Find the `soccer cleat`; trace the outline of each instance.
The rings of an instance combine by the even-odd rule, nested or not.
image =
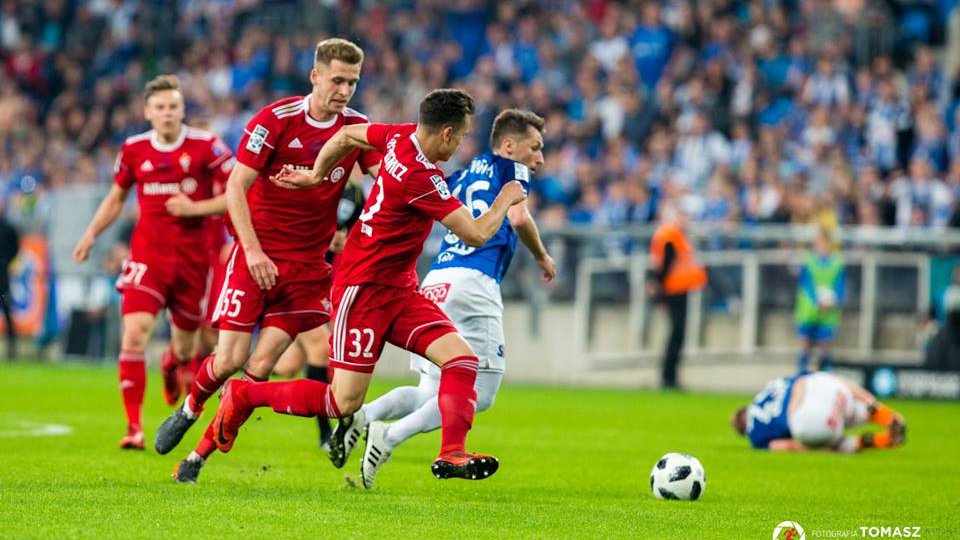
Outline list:
[[[194,460],[189,457],[179,462],[180,463],[174,469],[171,475],[177,483],[187,483],[194,484],[196,483],[201,469],[205,462],[203,458],[196,457]]]
[[[392,451],[385,442],[385,434],[388,427],[386,423],[379,421],[374,421],[367,426],[366,443],[361,465],[361,473],[363,484],[366,489],[372,489],[377,474],[380,467],[390,459]]]
[[[213,422],[214,441],[218,449],[224,453],[228,453],[232,448],[240,428],[249,417],[253,410],[246,398],[245,389],[251,382],[240,379],[234,379],[227,382],[222,391],[220,404]]]
[[[499,460],[493,456],[460,452],[452,452],[440,456],[432,463],[431,470],[435,477],[439,479],[458,478],[473,480],[481,480],[493,475],[499,469]]]
[[[144,450],[145,446],[143,430],[139,428],[128,428],[128,432],[120,441],[119,445],[121,449],[136,450]]]
[[[193,418],[189,417],[182,407],[178,407],[159,427],[155,439],[155,449],[159,454],[163,455],[168,453],[178,445],[187,431],[197,420],[202,409]]]
[[[366,426],[365,415],[364,411],[361,409],[349,417],[341,418],[333,432],[329,441],[329,450],[328,455],[331,462],[336,468],[342,468],[359,441],[360,437]]]
[[[895,416],[892,421],[889,429],[891,440],[891,446],[896,447],[901,446],[905,443],[907,427],[902,418]]]

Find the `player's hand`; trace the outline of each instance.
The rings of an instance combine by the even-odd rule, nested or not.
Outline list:
[[[268,290],[275,286],[279,271],[276,265],[262,250],[246,251],[246,260],[249,271],[261,289]]]
[[[311,187],[323,181],[323,179],[316,180],[312,174],[302,170],[293,168],[291,165],[284,165],[282,169],[276,174],[268,178],[273,182],[279,186],[289,189],[302,189]]]
[[[556,265],[554,259],[548,254],[544,254],[543,258],[537,259],[536,262],[542,271],[541,282],[547,283],[553,280],[556,276]]]
[[[335,233],[332,239],[329,247],[329,251],[333,253],[337,254],[341,253],[344,249],[347,238],[347,231],[344,229],[338,229]]]
[[[95,243],[95,239],[85,234],[78,242],[74,248],[72,255],[74,260],[77,262],[82,262],[87,259],[91,250]]]
[[[499,193],[508,200],[511,206],[519,203],[523,201],[527,198],[527,188],[520,182],[515,180],[505,184]]]
[[[176,217],[190,217],[194,216],[195,202],[189,198],[190,197],[183,193],[178,193],[166,199],[165,208],[168,213]]]

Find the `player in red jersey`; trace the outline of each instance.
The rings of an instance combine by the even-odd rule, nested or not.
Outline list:
[[[300,191],[285,189],[267,179],[285,167],[311,169],[318,151],[344,126],[367,122],[366,116],[346,107],[356,88],[363,59],[362,49],[347,40],[333,38],[318,43],[311,75],[312,94],[282,99],[259,111],[248,123],[237,153],[237,164],[227,183],[226,196],[229,218],[237,240],[221,288],[214,319],[219,329],[217,352],[204,361],[183,404],[159,427],[154,448],[164,455],[176,446],[199,415],[206,400],[247,363],[246,377],[252,380],[266,380],[280,355],[299,333],[323,332],[331,309],[329,297],[331,271],[324,257],[337,227],[337,207],[349,175],[356,163],[374,174],[381,155],[361,148],[343,155],[329,172],[327,183]],[[174,476],[180,481],[193,482],[214,448],[209,430],[194,452],[180,462]],[[253,354],[249,353],[254,328],[261,327]]]
[[[207,286],[209,249],[196,249],[207,240],[208,219],[176,217],[167,210],[167,203],[179,193],[195,201],[213,199],[215,185],[225,181],[233,165],[232,152],[212,134],[183,125],[184,103],[179,81],[174,75],[163,75],[146,84],[145,116],[154,129],[126,140],[117,159],[114,184],[73,251],[74,260],[86,261],[98,236],[120,216],[129,191],[135,186],[141,215],[132,236],[130,260],[125,262],[116,286],[123,294],[121,351],[119,357],[119,379],[128,422],[127,433],[119,442],[123,449],[144,449],[141,415],[146,373],[144,352],[153,330],[157,313],[166,306],[171,322],[171,346],[163,355],[164,393],[169,404],[175,403],[178,396],[176,381],[177,365],[190,360],[202,314],[202,299]]]
[[[217,447],[224,452],[231,450],[240,427],[256,407],[271,406],[276,413],[343,418],[330,441],[332,463],[341,468],[346,456],[343,433],[362,404],[377,361],[386,341],[426,357],[442,368],[438,401],[442,419],[442,447],[431,469],[438,478],[486,479],[500,466],[496,457],[465,452],[465,440],[475,414],[477,357],[441,309],[419,293],[415,264],[434,221],[439,221],[470,246],[481,246],[497,232],[511,206],[526,199],[526,188],[516,181],[505,185],[489,210],[477,218],[452,195],[436,162],[449,160],[472,125],[474,100],[463,91],[446,89],[432,91],[420,104],[419,123],[396,125],[375,124],[351,126],[340,131],[320,152],[312,176],[287,168],[274,180],[294,188],[320,183],[337,162],[360,147],[383,151],[380,170],[358,225],[351,231],[339,265],[333,291],[335,309],[330,364],[336,371],[331,385],[309,380],[265,383],[234,381],[225,390],[214,423]]]

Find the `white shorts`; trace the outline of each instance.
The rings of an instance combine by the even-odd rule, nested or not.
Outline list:
[[[834,444],[843,437],[847,418],[853,417],[854,399],[852,393],[844,382],[833,374],[817,372],[804,377],[805,385],[804,392],[800,402],[787,419],[792,438],[801,442],[807,446],[816,447]]]
[[[505,371],[503,323],[502,319],[503,307],[499,284],[492,278],[475,269],[454,267],[432,270],[425,277],[421,285],[421,292],[436,303],[446,313],[479,358],[479,370],[500,373]],[[410,366],[413,371],[439,374],[440,370],[435,364],[418,355],[411,354]]]

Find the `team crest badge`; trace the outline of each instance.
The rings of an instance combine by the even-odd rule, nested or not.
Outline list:
[[[185,153],[182,153],[179,159],[179,162],[184,173],[189,172],[191,161],[189,154]]]

